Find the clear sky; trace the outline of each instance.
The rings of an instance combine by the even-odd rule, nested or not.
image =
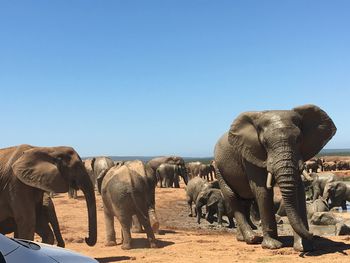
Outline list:
[[[350,1],[307,0],[294,1],[208,1],[171,0],[107,1],[77,0],[73,1],[3,0],[0,4],[0,148],[25,143],[42,146],[67,145],[73,146],[82,156],[103,155],[153,155],[176,154],[187,156],[211,156],[217,139],[227,130],[235,117],[243,111],[274,109],[287,109],[308,103],[316,104],[326,111],[335,122],[338,132],[325,148],[350,148]]]

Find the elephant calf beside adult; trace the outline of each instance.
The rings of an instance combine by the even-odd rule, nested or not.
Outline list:
[[[275,215],[273,209],[273,194],[272,185],[276,182],[280,189],[289,221],[294,231],[294,249],[298,251],[305,251],[313,249],[313,234],[309,232],[307,219],[304,187],[300,176],[304,166],[304,162],[317,154],[336,132],[336,127],[328,115],[318,107],[313,105],[305,105],[289,110],[277,110],[243,113],[234,120],[228,133],[224,134],[216,144],[214,153],[217,177],[224,196],[230,203],[238,226],[237,239],[249,243],[257,243],[260,239],[248,223],[248,215],[245,208],[245,202],[256,198],[261,217],[263,236],[262,247],[272,249],[281,248],[282,244],[278,239]]]
[[[17,227],[17,232],[14,237],[30,240],[34,240],[34,236],[36,220],[36,207],[42,205],[44,191],[48,192],[65,193],[68,191],[69,187],[82,190],[85,196],[88,212],[89,237],[85,239],[86,243],[90,246],[95,245],[97,237],[96,204],[93,186],[80,157],[74,149],[70,147],[36,147],[28,145],[22,145],[18,146],[0,149],[0,190],[0,212],[0,223],[8,218],[13,218]]]

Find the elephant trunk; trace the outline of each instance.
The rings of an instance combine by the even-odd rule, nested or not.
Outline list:
[[[96,203],[94,191],[91,180],[87,180],[87,184],[86,182],[81,188],[84,194],[86,201],[88,213],[88,220],[89,229],[88,231],[89,235],[86,239],[85,237],[85,241],[89,246],[93,246],[96,244],[97,238],[97,222],[96,207]]]
[[[290,173],[286,174],[280,174],[276,175],[276,181],[280,188],[285,206],[286,213],[290,223],[294,231],[301,237],[308,240],[311,240],[313,236],[308,230],[306,225],[302,218],[300,213],[298,210],[298,206],[297,183],[295,179],[295,175]]]

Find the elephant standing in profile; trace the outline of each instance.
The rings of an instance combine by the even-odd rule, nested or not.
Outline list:
[[[330,182],[326,184],[323,194],[323,198],[331,201],[330,206],[330,208],[341,206],[343,210],[347,211],[346,201],[350,201],[350,185],[347,184],[343,182],[337,181],[333,182]]]
[[[42,243],[53,244],[56,237],[57,246],[61,247],[65,247],[65,243],[62,237],[54,205],[48,193],[44,193],[42,205],[38,205],[36,208],[36,218],[35,231],[42,239]],[[17,233],[16,224],[13,218],[8,218],[0,223],[0,233],[4,234],[8,234],[13,232]]]
[[[146,163],[154,170],[155,173],[156,171],[156,170],[160,165],[164,163],[181,165],[181,166],[185,167],[185,163],[182,157],[176,156],[165,156],[161,157],[157,157],[150,160]]]
[[[336,162],[334,161],[326,161],[323,163],[323,167],[324,171],[335,171],[336,169]]]
[[[85,197],[88,211],[89,237],[84,239],[89,246],[95,245],[97,237],[96,204],[94,190],[90,179],[80,157],[74,149],[70,147],[36,147],[28,145],[22,145],[18,146],[0,149],[0,190],[0,212],[0,222],[12,217],[17,227],[15,237],[29,240],[33,240],[35,231],[36,221],[36,208],[42,205],[43,196],[44,192],[66,193],[70,187],[76,189],[81,189]]]
[[[153,169],[139,161],[135,160],[119,167],[113,167],[107,171],[104,175],[98,178],[101,182],[97,184],[102,188],[100,190],[104,206],[104,212],[106,231],[106,245],[111,246],[116,245],[116,238],[114,226],[114,217],[117,217],[122,227],[122,249],[131,249],[131,235],[130,231],[132,220],[132,216],[136,215],[139,221],[146,231],[148,240],[152,248],[157,247],[155,237],[153,231],[158,231],[159,225],[155,212],[155,190],[156,182]]]
[[[313,234],[309,232],[307,219],[304,187],[301,178],[301,173],[304,167],[304,162],[317,154],[336,132],[336,127],[328,115],[318,107],[313,105],[305,105],[289,110],[279,110],[241,113],[234,121],[229,131],[220,138],[215,147],[214,155],[216,166],[216,174],[223,194],[230,204],[237,223],[237,239],[250,244],[259,242],[259,238],[248,223],[248,216],[246,206],[250,204],[249,200],[256,199],[261,217],[263,236],[262,247],[272,249],[281,248],[282,244],[278,239],[275,215],[273,209],[273,191],[272,187],[276,182],[280,189],[289,221],[294,231],[294,250],[303,251],[311,250],[313,246]]]
[[[173,187],[178,188],[180,187],[179,182],[179,177],[180,175],[183,179],[186,185],[188,181],[187,172],[182,166],[174,164],[168,164],[164,163],[166,164],[162,164],[157,168],[156,172],[156,176],[158,180],[160,183],[160,187]]]
[[[199,177],[204,178],[208,181],[213,181],[215,177],[215,169],[213,165],[211,164],[200,164],[199,169]]]

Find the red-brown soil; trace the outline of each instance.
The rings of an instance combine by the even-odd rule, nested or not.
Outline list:
[[[156,235],[159,247],[158,249],[149,249],[146,234],[133,234],[135,249],[125,251],[120,248],[120,227],[116,219],[117,247],[104,247],[105,231],[101,197],[97,194],[98,230],[98,241],[94,247],[89,247],[84,243],[84,238],[87,234],[87,219],[86,204],[81,192],[76,200],[68,199],[67,194],[61,194],[54,198],[56,209],[61,227],[62,233],[66,243],[66,248],[82,253],[95,258],[100,262],[114,262],[131,260],[139,262],[243,262],[332,262],[350,262],[349,256],[350,250],[350,236],[319,238],[315,241],[316,251],[304,254],[295,252],[291,246],[276,250],[270,250],[262,249],[260,245],[249,245],[236,241],[235,230],[210,226],[203,218],[201,226],[197,224],[194,218],[188,217],[188,209],[185,199],[185,191],[183,187],[179,189],[156,189],[156,197],[157,211],[161,225],[161,234]],[[291,236],[282,236],[285,245],[291,245],[292,241]]]

